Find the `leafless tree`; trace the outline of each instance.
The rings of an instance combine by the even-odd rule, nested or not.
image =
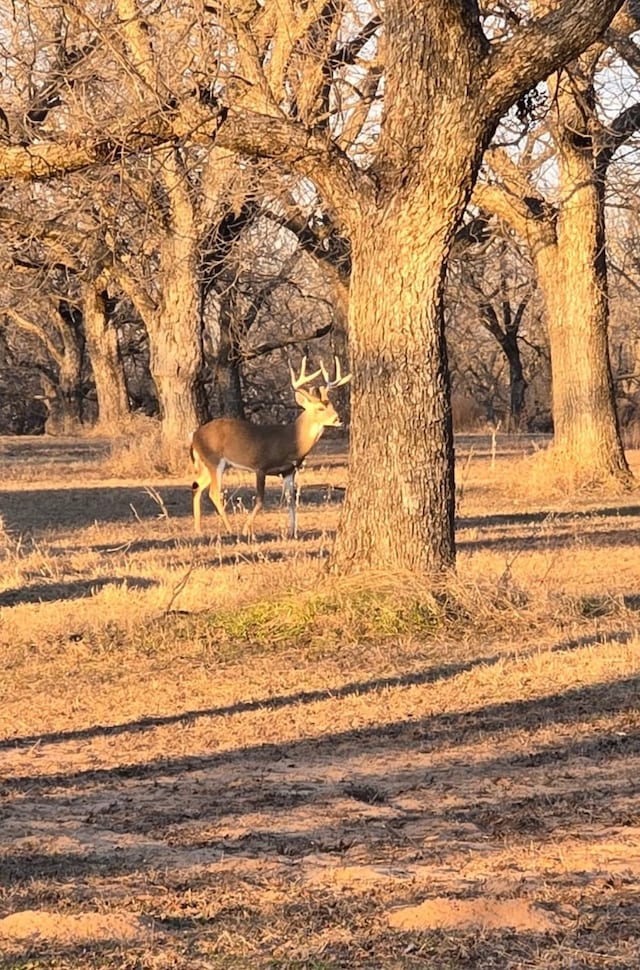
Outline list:
[[[506,399],[502,405],[502,386],[498,383],[498,398],[492,401],[488,385],[482,395],[487,417],[493,421],[499,420],[504,430],[522,430],[526,422],[526,392],[528,384],[523,349],[535,352],[526,356],[535,366],[540,355],[540,347],[526,333],[528,312],[535,293],[535,285],[530,266],[510,240],[493,227],[485,233],[481,245],[467,245],[451,260],[447,286],[448,344],[463,342],[463,347],[456,347],[455,358],[458,367],[473,375],[479,365],[476,349],[479,341],[475,341],[474,352],[468,348],[468,339],[462,338],[462,328],[468,331],[481,327],[497,344],[507,366]]]
[[[631,477],[624,454],[617,419],[608,343],[609,307],[605,223],[606,177],[613,155],[637,129],[640,122],[640,103],[629,104],[612,119],[598,110],[598,66],[607,52],[607,42],[620,45],[631,58],[636,47],[627,35],[638,25],[636,5],[628,5],[616,19],[607,39],[592,46],[547,82],[547,99],[542,130],[534,133],[546,140],[547,151],[540,154],[540,138],[531,137],[518,156],[506,146],[489,151],[487,158],[491,178],[478,182],[473,199],[484,208],[500,215],[528,244],[546,304],[553,380],[554,441],[556,453],[579,482],[615,481],[629,484]],[[557,172],[545,191],[540,175],[551,162]]]

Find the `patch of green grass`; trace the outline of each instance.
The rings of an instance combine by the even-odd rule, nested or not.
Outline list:
[[[321,591],[258,601],[236,609],[220,611],[209,615],[207,622],[220,640],[260,645],[290,645],[302,642],[308,645],[324,641],[329,637],[347,643],[377,641],[399,636],[431,636],[438,628],[440,619],[438,610],[432,598],[409,596],[400,596],[389,591],[364,588],[357,590]]]

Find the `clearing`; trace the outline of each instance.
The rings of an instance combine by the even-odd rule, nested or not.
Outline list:
[[[459,576],[436,597],[406,577],[375,576],[358,583],[330,582],[321,570],[336,526],[346,478],[343,442],[329,437],[301,477],[300,539],[289,542],[276,481],[267,492],[268,509],[256,522],[257,542],[221,535],[212,507],[203,502],[205,535],[192,535],[189,478],[125,478],[105,439],[2,439],[0,579],[0,967],[9,968],[196,970],[231,968],[491,970],[495,968],[630,968],[640,966],[640,498],[637,494],[546,492],[530,456],[536,440],[468,438],[458,440]],[[239,526],[252,498],[251,479],[228,475]],[[630,453],[631,466],[640,478],[640,453]]]

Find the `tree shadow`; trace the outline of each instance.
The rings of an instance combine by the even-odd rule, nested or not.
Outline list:
[[[273,696],[211,708],[201,708],[168,715],[156,715],[114,725],[99,725],[78,729],[0,739],[0,751],[36,745],[63,743],[73,741],[138,733],[173,724],[190,724],[201,718],[225,717],[237,714],[265,710],[276,711],[287,707],[355,696],[360,696],[386,689],[422,685],[452,678],[480,666],[486,667],[504,662],[504,653],[490,656],[482,656],[466,661],[430,666],[418,671],[362,681],[352,681],[340,687],[332,687]],[[602,634],[578,636],[549,647],[549,653],[562,653],[601,643]],[[618,643],[628,643],[635,634],[630,631],[616,631],[607,635],[607,640]],[[539,652],[537,648],[530,651],[520,651],[519,656],[524,657]]]
[[[484,737],[554,725],[570,725],[575,721],[617,712],[636,710],[640,679],[638,675],[609,682],[574,688],[540,698],[499,703],[468,711],[442,713],[419,719],[397,721],[355,730],[346,730],[295,742],[255,744],[236,751],[159,760],[147,763],[57,773],[38,777],[28,775],[5,778],[2,784],[6,792],[39,791],[88,785],[107,784],[116,779],[146,779],[208,769],[223,764],[237,764],[256,756],[274,762],[284,757],[294,759],[316,750],[331,750],[337,758],[345,747],[384,742],[387,751],[402,750],[408,740],[422,751],[433,751],[450,744],[472,744]],[[136,731],[198,717],[216,717],[258,708],[274,710],[291,704],[339,697],[339,690],[332,690],[245,702],[224,708],[217,708],[137,721],[111,727],[94,727],[80,731],[3,741],[3,748],[29,743],[40,743]],[[342,696],[374,689],[374,681],[344,687]],[[424,683],[443,678],[442,671],[429,670],[412,676]],[[453,669],[444,672],[444,677],[455,676],[460,670],[453,664]],[[472,667],[487,660],[469,661]]]
[[[81,528],[97,523],[117,523],[142,519],[156,519],[164,512],[142,484],[138,487],[126,486],[91,486],[60,488],[26,488],[19,491],[7,490],[0,491],[0,504],[5,528],[10,534],[15,532],[20,534],[43,530],[74,528]],[[170,486],[156,489],[171,515],[187,515],[190,510],[189,493],[187,489]]]
[[[112,438],[94,436],[62,437],[44,435],[40,436],[0,436],[0,453],[4,459],[11,463],[24,462],[30,465],[58,463],[66,467],[73,463],[87,464],[108,458],[111,452]]]
[[[575,546],[577,541],[592,549],[628,546],[637,546],[640,540],[637,534],[627,529],[606,530],[581,531],[578,538],[575,534],[542,533],[516,534],[508,536],[493,537],[487,534],[477,539],[459,539],[455,545],[458,550],[470,551],[480,549],[510,552],[525,550],[558,550]]]
[[[257,743],[237,750],[166,758],[122,767],[2,779],[9,817],[13,813],[27,836],[31,830],[22,821],[26,801],[32,801],[36,845],[27,837],[22,845],[8,842],[0,864],[0,884],[15,907],[39,909],[49,897],[57,909],[65,894],[84,909],[91,898],[109,900],[109,890],[120,908],[144,884],[143,911],[168,914],[156,926],[179,939],[219,937],[222,924],[273,941],[275,925],[290,938],[305,939],[305,927],[349,926],[353,931],[344,945],[339,933],[326,955],[345,951],[342,966],[374,966],[355,954],[359,946],[373,947],[372,926],[390,938],[376,942],[376,966],[397,965],[398,946],[426,939],[441,963],[446,946],[465,958],[451,967],[485,966],[486,949],[501,938],[519,964],[531,945],[532,965],[542,966],[540,933],[454,928],[419,936],[389,929],[385,916],[391,908],[435,897],[492,899],[488,878],[499,873],[500,895],[539,901],[553,910],[552,891],[576,906],[581,918],[561,927],[563,942],[595,931],[599,940],[630,939],[637,935],[638,897],[621,912],[624,887],[602,888],[607,866],[598,853],[599,832],[612,833],[624,854],[625,839],[636,837],[640,779],[630,770],[640,754],[640,735],[635,718],[640,675],[536,698],[491,704],[478,708],[278,743]],[[332,882],[332,867],[387,867],[393,879],[370,892],[355,883]],[[79,849],[46,852],[47,833],[57,836],[63,819],[64,845],[75,841]],[[616,714],[617,724],[579,736],[585,721]],[[526,855],[523,865],[502,867],[501,853],[520,844]],[[536,739],[536,729],[553,725],[566,729],[560,742]],[[307,874],[325,871],[327,882],[305,882]],[[456,877],[475,853],[482,864]],[[33,944],[39,954],[53,949],[53,944],[44,939]],[[578,847],[575,855],[564,857],[564,839]],[[556,645],[558,650],[586,644],[583,639]],[[617,730],[627,718],[631,730]],[[129,957],[138,944],[126,944]],[[172,905],[158,907],[160,896]],[[71,731],[60,740],[79,738]],[[478,741],[475,753],[465,746]]]
[[[7,750],[22,746],[50,743],[64,743],[71,740],[85,740],[95,737],[103,737],[142,732],[162,726],[193,723],[196,719],[223,717],[254,711],[267,710],[275,711],[286,707],[370,693],[383,689],[424,684],[453,677],[478,665],[498,662],[500,658],[496,656],[489,658],[484,657],[465,662],[440,665],[416,672],[365,681],[352,682],[341,687],[296,692],[292,694],[273,696],[250,701],[242,701],[216,708],[203,708],[170,715],[151,716],[126,723],[107,726],[101,725],[81,729],[0,740],[0,750]]]
[[[146,589],[159,585],[158,581],[142,577],[122,576],[111,576],[65,582],[36,584],[16,589],[11,589],[0,592],[0,607],[11,607],[25,603],[42,603],[78,599],[90,596],[101,589],[111,585],[115,585],[133,590]]]
[[[8,532],[21,534],[54,529],[81,528],[94,524],[132,522],[142,520],[156,520],[168,514],[169,518],[186,519],[192,516],[191,492],[188,486],[158,486],[148,491],[143,484],[139,486],[71,486],[67,488],[43,488],[37,487],[0,491],[0,498],[4,527]],[[344,491],[333,486],[309,484],[301,489],[300,508],[336,505],[343,501]],[[250,512],[255,498],[255,488],[243,485],[228,491],[230,507],[240,507]],[[281,487],[269,487],[265,497],[265,512],[281,508],[286,519],[285,505],[281,502]],[[205,521],[210,517],[215,523],[216,513],[211,508],[211,515],[202,515]],[[154,497],[156,492],[162,506]]]
[[[474,528],[503,526],[534,525],[557,521],[562,522],[567,521],[571,522],[588,521],[594,518],[619,518],[623,516],[640,516],[640,506],[633,506],[622,505],[618,506],[595,507],[584,511],[541,510],[534,512],[494,513],[478,516],[462,516],[457,519],[458,528]]]
[[[632,528],[626,520],[619,528],[599,529],[595,527],[595,520],[614,518],[620,521],[640,515],[640,506],[600,507],[582,512],[567,512],[541,511],[533,513],[491,514],[485,516],[461,517],[455,522],[458,534],[467,529],[478,529],[483,531],[477,538],[469,539],[458,538],[457,545],[458,550],[488,549],[510,551],[543,549],[554,550],[574,546],[577,541],[588,544],[590,548],[636,545],[640,540],[640,531]],[[491,530],[504,530],[506,534],[492,535]],[[529,531],[522,531],[523,527],[529,527]]]
[[[301,858],[318,852],[340,857],[353,845],[367,845],[370,852],[408,853],[407,858],[423,859],[429,848],[416,844],[413,829],[418,822],[437,840],[430,847],[441,864],[450,843],[491,840],[498,845],[503,838],[552,844],[560,833],[575,833],[577,826],[620,828],[636,827],[640,780],[622,769],[626,758],[633,764],[640,751],[640,730],[619,733],[600,731],[591,737],[542,746],[536,762],[484,746],[477,757],[457,764],[459,793],[451,792],[450,767],[446,762],[425,772],[408,757],[457,744],[536,729],[543,722],[569,726],[584,719],[586,708],[618,714],[634,713],[640,676],[534,700],[491,705],[477,711],[427,717],[416,723],[398,723],[280,744],[259,744],[233,751],[105,769],[65,772],[41,778],[32,776],[4,778],[5,794],[22,792],[32,798],[48,797],[65,807],[65,816],[84,833],[109,831],[110,841],[89,854],[79,851],[43,853],[27,846],[5,851],[0,869],[0,885],[8,887],[33,878],[82,879],[96,873],[123,874],[141,865],[152,867],[169,852],[198,853],[201,864],[232,856]],[[395,769],[366,768],[361,759],[364,751],[374,763],[377,749],[396,756]],[[544,783],[523,795],[519,782],[542,767]],[[124,841],[122,852],[112,852],[120,834],[145,836],[139,844]],[[422,797],[420,807],[404,808],[401,801],[408,791]],[[508,769],[515,795],[490,782],[502,778]],[[234,770],[237,782],[221,786],[221,770]],[[259,812],[280,822],[270,827],[252,821]],[[356,802],[349,810],[328,811],[328,803]],[[287,782],[287,771],[301,766],[307,775]],[[573,783],[565,781],[568,764],[581,768]],[[330,776],[323,776],[319,754],[331,768]],[[311,823],[309,814],[296,815],[297,808],[314,809]],[[229,831],[224,819],[232,820],[236,831]],[[350,774],[355,759],[358,775]]]

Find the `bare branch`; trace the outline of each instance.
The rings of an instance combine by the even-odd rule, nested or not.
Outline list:
[[[488,60],[489,75],[486,86],[487,101],[495,118],[499,118],[524,90],[530,89],[557,69],[575,58],[603,35],[617,12],[623,6],[623,0],[563,0],[547,12],[515,30],[511,37],[495,47]]]
[[[266,342],[242,352],[242,358],[245,360],[251,360],[264,355],[286,347],[300,344],[310,340],[321,338],[331,331],[333,324],[330,323],[309,334]]]
[[[63,365],[64,358],[47,333],[45,329],[28,318],[15,309],[9,307],[4,309],[4,314],[17,326],[23,331],[36,336],[39,341],[43,344],[47,352],[56,365],[60,367]]]
[[[630,106],[618,115],[615,120],[608,125],[601,139],[602,145],[596,156],[596,172],[600,178],[604,178],[609,165],[618,148],[640,129],[640,102]]]
[[[640,49],[634,40],[616,30],[610,29],[606,35],[606,39],[634,71],[636,74],[640,75]]]

